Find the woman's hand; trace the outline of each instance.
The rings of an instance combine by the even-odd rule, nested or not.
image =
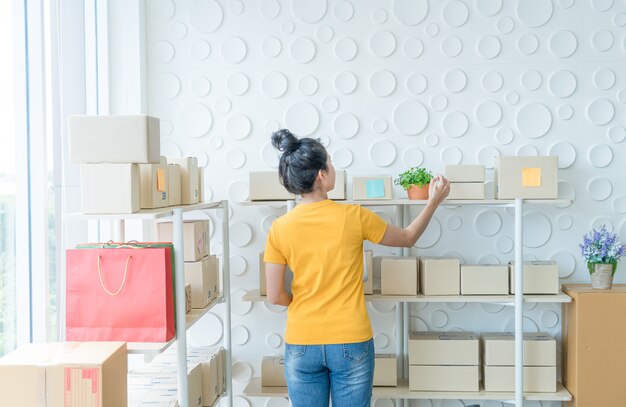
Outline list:
[[[450,183],[448,179],[441,175],[436,175],[438,176],[432,178],[429,187],[429,197],[428,202],[433,205],[438,206],[448,195],[450,191]]]

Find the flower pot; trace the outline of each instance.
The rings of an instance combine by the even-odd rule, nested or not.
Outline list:
[[[589,263],[588,267],[591,273],[591,278],[592,288],[597,289],[611,289],[612,285],[613,275],[616,264],[608,263]]]
[[[411,185],[407,191],[409,200],[426,200],[428,199],[429,191],[429,185],[427,184],[422,186],[415,185]]]

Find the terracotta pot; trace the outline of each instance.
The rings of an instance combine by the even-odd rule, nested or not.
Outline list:
[[[592,284],[592,288],[597,289],[611,289],[612,285],[614,269],[615,265],[611,263],[592,263],[587,265],[590,271],[593,270],[590,276]]]
[[[407,191],[409,200],[426,200],[428,199],[429,191],[429,185],[427,184],[422,186],[412,185],[410,187]]]

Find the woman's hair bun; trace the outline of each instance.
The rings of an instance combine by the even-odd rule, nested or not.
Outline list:
[[[294,136],[289,130],[285,129],[281,129],[273,133],[271,139],[272,145],[280,151],[288,153],[296,150],[300,147],[301,143],[299,139]]]

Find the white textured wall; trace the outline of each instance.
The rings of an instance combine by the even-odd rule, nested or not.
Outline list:
[[[260,375],[260,355],[282,352],[285,314],[283,308],[236,300],[249,289],[258,287],[258,255],[272,220],[283,213],[283,208],[239,206],[247,197],[247,171],[276,168],[277,156],[268,142],[271,131],[286,126],[298,135],[322,138],[338,168],[345,168],[349,174],[396,174],[410,166],[423,165],[439,173],[445,164],[486,163],[490,180],[494,155],[559,155],[560,164],[560,196],[575,201],[567,208],[528,208],[525,217],[525,258],[558,260],[562,282],[586,282],[589,277],[577,249],[582,234],[593,226],[608,224],[626,240],[626,189],[624,182],[626,75],[626,0],[395,0],[290,0],[193,0],[153,0],[148,2],[148,112],[161,118],[163,153],[170,155],[196,155],[207,168],[207,199],[230,199],[232,205],[231,254],[233,295],[234,387],[237,395],[250,377]],[[466,262],[507,262],[513,258],[513,215],[508,209],[440,209],[413,253],[428,255],[456,254]],[[513,310],[498,305],[460,304],[415,304],[411,306],[411,329],[486,331],[513,329]],[[378,352],[394,352],[394,306],[390,303],[369,304]],[[525,329],[546,331],[560,337],[560,306],[527,304]],[[221,337],[220,316],[212,314],[189,334],[192,343],[214,343]],[[236,406],[286,406],[283,399],[237,399]],[[462,401],[421,401],[420,406],[463,406]],[[626,282],[624,265],[619,266],[617,282]],[[389,220],[395,216],[389,209],[379,212]],[[377,406],[393,405],[390,400],[378,400]],[[488,401],[481,405],[492,407],[502,404]]]

